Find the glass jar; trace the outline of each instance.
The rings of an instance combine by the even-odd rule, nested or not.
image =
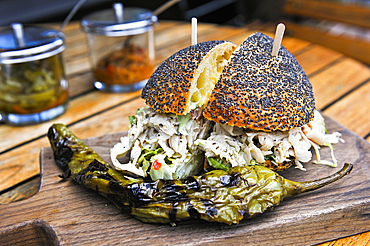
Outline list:
[[[52,29],[39,26],[24,26],[16,22],[10,26],[0,29],[0,112],[1,120],[12,125],[26,125],[44,122],[52,119],[62,114],[66,111],[68,102],[68,83],[65,77],[62,59],[62,52],[65,48],[63,34]]]
[[[119,4],[115,4],[113,10],[109,9],[93,13],[83,18],[81,22],[81,26],[86,33],[89,47],[90,59],[93,74],[95,78],[94,86],[100,90],[110,92],[126,92],[135,91],[141,89],[154,71],[154,49],[153,24],[157,19],[150,11],[142,8],[124,8]]]

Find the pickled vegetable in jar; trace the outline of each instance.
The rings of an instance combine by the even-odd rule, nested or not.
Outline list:
[[[24,26],[18,23],[15,23],[0,30],[0,112],[1,120],[12,125],[26,125],[40,123],[54,118],[62,114],[66,111],[68,102],[68,83],[65,77],[62,56],[62,52],[65,48],[64,43],[64,37],[62,33],[40,26]]]
[[[68,100],[68,86],[63,75],[64,74],[60,59],[58,56],[54,55],[54,56],[40,60],[25,63],[7,64],[0,64],[0,111],[6,114],[29,114],[41,112],[53,108],[62,104]]]

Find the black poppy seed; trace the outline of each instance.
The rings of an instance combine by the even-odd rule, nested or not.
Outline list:
[[[244,41],[242,47],[238,52],[234,52],[230,62],[225,69],[228,73],[222,74],[217,85],[215,87],[215,91],[225,93],[229,93],[234,96],[240,94],[237,97],[240,103],[223,101],[219,102],[222,106],[218,107],[221,111],[223,107],[234,107],[237,113],[228,119],[228,124],[234,119],[233,124],[242,124],[238,126],[253,128],[253,125],[246,125],[244,120],[239,122],[239,112],[247,118],[251,117],[263,120],[264,130],[268,121],[271,129],[286,130],[303,123],[307,123],[312,117],[315,106],[312,88],[303,70],[293,56],[282,46],[279,52],[280,60],[277,58],[272,58],[270,54],[273,40],[265,35],[260,33],[256,33]],[[291,116],[294,109],[286,106],[287,105],[302,108],[298,118]],[[262,100],[255,99],[250,95],[255,95],[259,97],[270,95]],[[248,113],[253,108],[258,109],[258,118],[255,112]],[[292,98],[298,97],[297,102],[288,102]],[[289,124],[283,123],[285,119],[292,119]],[[248,120],[246,124],[253,124],[253,120]],[[259,69],[263,76],[258,76],[257,72]],[[288,71],[278,70],[282,67]],[[309,93],[302,93],[305,89]],[[232,89],[225,88],[226,85]],[[218,118],[218,120],[227,120]]]

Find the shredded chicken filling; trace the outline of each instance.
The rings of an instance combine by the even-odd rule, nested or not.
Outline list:
[[[339,142],[341,134],[338,131],[331,134],[327,134],[323,118],[319,112],[315,110],[314,119],[304,126],[295,128],[285,132],[279,131],[274,132],[250,131],[241,128],[218,124],[215,125],[210,137],[205,140],[198,139],[196,142],[205,153],[205,157],[215,157],[224,159],[233,166],[249,165],[256,162],[262,164],[268,159],[277,166],[285,161],[294,161],[298,169],[306,170],[301,163],[309,162],[312,158],[311,146],[313,147],[316,157],[315,163],[320,164],[326,164],[335,167],[337,163],[332,150],[332,162],[321,159],[319,150],[321,146],[328,146],[332,149],[331,145]]]
[[[161,114],[148,107],[140,109],[134,117],[128,135],[122,138],[111,150],[112,168],[127,172],[131,175],[144,177],[149,174],[153,180],[158,179],[164,179],[183,178],[189,175],[196,175],[203,167],[203,155],[208,158],[213,157],[225,160],[233,167],[246,165],[263,164],[267,160],[276,165],[280,165],[286,161],[293,161],[298,169],[305,170],[303,163],[311,161],[312,157],[311,147],[314,151],[316,159],[313,163],[330,165],[336,168],[337,162],[334,156],[332,145],[339,142],[341,134],[336,132],[327,135],[323,117],[315,110],[314,119],[304,126],[295,128],[285,132],[280,131],[272,132],[253,131],[236,127],[218,124],[214,124],[210,134],[212,123],[201,116],[201,112],[196,110],[185,116],[177,116],[173,114]],[[320,151],[320,146],[327,146],[331,148],[332,161],[321,160]],[[119,157],[130,156],[127,162],[121,164]],[[143,159],[148,154],[149,159]]]

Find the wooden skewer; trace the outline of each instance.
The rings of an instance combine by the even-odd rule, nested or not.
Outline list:
[[[193,45],[197,44],[197,18],[193,17],[191,20],[192,25],[191,40],[191,44]]]
[[[285,25],[283,23],[279,23],[281,24],[278,24],[276,29],[275,38],[273,43],[273,47],[271,55],[273,56],[277,56],[282,40],[284,33],[285,29]]]

